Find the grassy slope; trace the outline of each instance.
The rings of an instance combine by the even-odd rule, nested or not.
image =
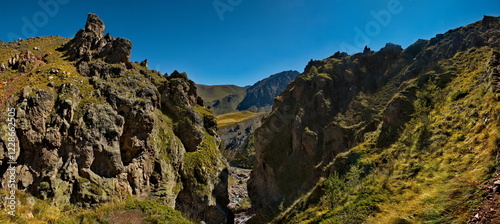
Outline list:
[[[199,84],[197,84],[197,92],[204,100],[208,101],[212,101],[224,98],[225,97],[234,94],[245,95],[245,87],[241,87],[233,85],[217,85],[211,86]]]
[[[351,169],[345,174],[333,174],[319,183],[317,189],[321,189],[323,195],[317,202],[311,202],[306,194],[295,206],[276,219],[282,222],[292,223],[464,223],[471,215],[472,210],[477,207],[481,199],[480,185],[496,171],[496,157],[500,137],[498,120],[493,116],[499,116],[500,106],[486,76],[487,65],[492,53],[490,48],[481,48],[458,53],[454,58],[440,62],[440,69],[429,74],[430,79],[417,91],[417,99],[414,103],[416,111],[404,128],[398,140],[387,148],[377,148],[375,142],[378,132],[367,136],[364,142],[345,154],[339,155],[338,160],[347,160],[359,158],[350,163]],[[451,73],[455,78],[441,89],[436,83]],[[408,81],[408,85],[418,85],[418,79]]]
[[[230,113],[236,111],[238,106],[245,97],[246,95],[246,88],[232,85],[219,85],[213,86],[201,85],[197,85],[197,93],[204,101],[205,106],[213,107],[213,112],[216,114],[221,114]]]
[[[4,209],[0,211],[0,223],[7,224],[46,224],[48,223],[63,224],[98,223],[112,223],[111,220],[127,220],[126,212],[133,211],[140,215],[139,219],[146,223],[170,223],[187,224],[192,223],[183,217],[180,212],[173,209],[159,202],[151,201],[139,201],[135,199],[130,199],[126,201],[122,201],[102,204],[92,209],[84,209],[77,207],[67,205],[62,208],[51,204],[49,202],[37,199],[26,193],[18,192],[17,194],[20,205],[17,207],[16,216],[7,215]]]
[[[0,83],[5,84],[0,87],[0,95],[1,105],[4,106],[5,100],[11,95],[28,86],[51,91],[54,90],[46,85],[50,82],[57,86],[67,82],[71,82],[77,85],[82,92],[82,95],[90,96],[91,86],[86,78],[80,76],[76,69],[64,56],[64,53],[56,50],[70,39],[59,37],[41,37],[31,38],[18,43],[12,42],[0,44],[0,63],[4,63],[7,67],[7,61],[17,54],[27,50],[31,52],[34,56],[48,62],[24,73],[18,73],[17,71],[8,69],[4,72],[0,74]],[[83,100],[91,102],[98,100],[93,97],[88,97]],[[59,74],[50,74],[50,71],[55,69],[58,70]],[[33,50],[36,46],[39,50]]]
[[[217,122],[219,127],[224,127],[230,125],[231,125],[242,122],[249,119],[266,114],[265,112],[261,113],[255,113],[248,111],[239,111],[241,112],[230,113],[217,116]]]

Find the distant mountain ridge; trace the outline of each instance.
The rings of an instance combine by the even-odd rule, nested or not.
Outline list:
[[[211,106],[215,114],[223,114],[237,111],[237,108],[240,102],[245,98],[246,94],[246,88],[233,85],[216,85],[212,86],[197,84],[197,93],[203,98],[205,106]]]
[[[238,106],[237,110],[249,110],[253,112],[270,112],[272,108],[274,98],[278,96],[285,89],[289,83],[295,79],[300,73],[296,71],[283,71],[285,72],[278,73],[258,82],[246,90],[246,95],[244,99]]]
[[[260,81],[249,87],[242,87],[231,85],[218,85],[212,86],[197,84],[197,90],[198,94],[204,101],[206,106],[211,106],[215,114],[222,114],[247,110],[253,112],[270,112],[273,104],[273,99],[279,95],[286,87],[293,80],[301,73],[291,70],[278,73]]]

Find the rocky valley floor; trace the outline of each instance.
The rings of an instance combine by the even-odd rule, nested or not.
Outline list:
[[[228,206],[235,214],[235,224],[242,224],[249,220],[254,214],[252,214],[250,201],[247,188],[247,183],[250,177],[251,169],[246,169],[235,167],[229,167],[229,196],[230,202]]]

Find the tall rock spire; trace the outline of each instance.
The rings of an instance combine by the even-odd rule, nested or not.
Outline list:
[[[116,38],[112,37],[108,34],[104,36],[105,30],[105,26],[103,21],[95,14],[90,13],[87,18],[85,28],[78,31],[75,36],[65,47],[69,55],[71,60],[83,61],[87,62],[94,58],[102,58],[109,63],[130,63],[130,56],[132,47],[132,43],[130,41],[123,38]]]
[[[103,38],[104,36],[105,27],[104,23],[96,14],[90,13],[87,18],[87,21],[85,27],[85,32],[96,34],[94,35],[99,38]]]

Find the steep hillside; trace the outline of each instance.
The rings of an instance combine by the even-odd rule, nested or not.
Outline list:
[[[295,71],[287,71],[275,74],[248,87],[240,87],[229,85],[212,86],[198,85],[198,94],[202,97],[206,104],[212,108],[215,114],[222,114],[248,110],[249,111],[257,113],[262,112],[270,112],[272,107],[274,98],[278,96],[286,87],[300,72]]]
[[[390,43],[376,53],[367,48],[364,52],[350,56],[339,52],[324,60],[310,62],[302,75],[298,76],[278,97],[270,115],[255,133],[256,162],[249,183],[249,196],[257,215],[248,223],[462,223],[467,222],[482,199],[481,184],[495,173],[500,139],[499,69],[498,64],[500,44],[500,18],[486,16],[482,21],[438,35],[430,40],[420,40],[405,49]]]
[[[198,84],[197,87],[197,92],[200,97],[204,100],[205,105],[210,106],[215,114],[220,114],[231,113],[237,111],[238,104],[245,98],[246,92],[246,88],[232,85],[220,85],[210,86]]]
[[[131,41],[121,38],[116,38],[104,33],[105,29],[103,21],[93,14],[89,14],[85,28],[78,31],[73,39],[54,37],[33,38],[0,44],[0,68],[2,111],[15,110],[15,116],[2,112],[0,128],[0,183],[2,191],[18,190],[19,203],[17,216],[6,215],[7,209],[2,209],[0,223],[99,223],[112,220],[125,220],[129,217],[159,223],[191,223],[172,208],[179,210],[188,219],[195,222],[224,223],[233,217],[228,209],[227,168],[226,161],[218,149],[220,140],[216,132],[217,128],[214,115],[202,105],[202,100],[196,95],[196,86],[185,73],[173,72],[169,77],[150,70],[141,63],[130,63]],[[7,118],[15,120],[15,129],[7,125]],[[17,150],[11,150],[11,143],[18,145]],[[90,211],[81,208],[96,208]]]

